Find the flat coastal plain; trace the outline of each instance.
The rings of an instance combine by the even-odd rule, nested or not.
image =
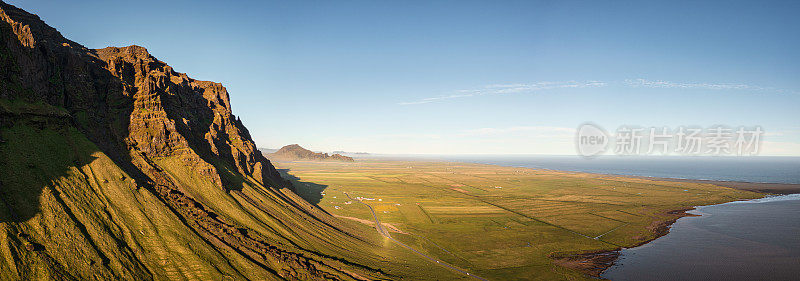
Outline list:
[[[669,225],[695,206],[716,204],[738,200],[760,198],[766,194],[726,187],[724,182],[696,182],[651,178],[631,177],[451,162],[359,160],[352,163],[330,162],[275,162],[275,166],[293,181],[302,197],[341,219],[366,228],[375,226],[376,217],[381,224],[377,231],[387,231],[393,239],[385,243],[402,243],[437,262],[449,265],[441,270],[456,268],[488,280],[585,280],[598,275],[616,259],[615,250],[643,244],[667,233]]]

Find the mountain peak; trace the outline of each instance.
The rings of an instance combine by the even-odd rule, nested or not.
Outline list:
[[[122,53],[131,56],[141,58],[153,58],[149,52],[146,48],[138,45],[130,45],[122,47],[110,46],[96,51],[100,52],[105,52],[113,54],[117,54]]]

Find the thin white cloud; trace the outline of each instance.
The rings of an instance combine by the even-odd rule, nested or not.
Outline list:
[[[797,92],[788,90],[769,87],[764,87],[746,84],[736,83],[694,83],[676,82],[660,80],[651,80],[639,78],[640,79],[628,79],[623,82],[625,86],[637,88],[655,88],[678,89],[696,89],[719,90],[746,90],[758,92],[769,92],[785,94],[796,94]]]
[[[398,104],[400,105],[409,105],[422,104],[434,102],[443,100],[459,98],[475,96],[474,94],[453,94],[451,95],[436,97],[427,98],[416,101],[408,102],[402,102]]]
[[[635,87],[658,88],[669,88],[692,89],[701,89],[724,90],[734,90],[755,89],[756,87],[744,84],[716,83],[686,83],[657,80],[649,80],[639,78],[641,79],[628,79],[624,81],[625,86]]]
[[[589,81],[579,82],[575,81],[559,82],[546,81],[541,82],[518,84],[492,84],[479,89],[459,90],[452,94],[435,97],[426,98],[415,101],[397,103],[400,105],[410,105],[423,104],[453,99],[478,96],[511,94],[530,93],[538,91],[563,88],[590,88],[603,87],[607,85],[605,82],[597,81]]]
[[[477,89],[459,90],[447,95],[425,98],[419,100],[397,103],[400,105],[414,105],[431,103],[455,99],[480,96],[531,93],[545,90],[571,88],[596,88],[605,87],[611,84],[620,86],[620,82],[586,81],[581,82],[575,81],[560,82],[546,81],[541,82],[510,84],[493,84]],[[790,94],[798,94],[798,92],[794,91],[769,87],[763,87],[746,84],[736,83],[694,83],[676,82],[660,80],[651,80],[639,78],[640,79],[627,79],[621,82],[621,87],[638,88],[690,89],[723,90],[746,90],[754,92]]]

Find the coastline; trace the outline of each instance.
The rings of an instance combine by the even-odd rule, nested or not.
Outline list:
[[[577,270],[595,278],[603,279],[601,276],[605,271],[613,266],[617,261],[623,249],[635,248],[649,243],[669,234],[672,225],[680,219],[686,217],[696,217],[701,215],[690,214],[689,211],[696,210],[698,206],[693,207],[683,208],[664,212],[667,214],[678,215],[675,217],[667,220],[654,222],[652,232],[656,235],[650,239],[642,241],[629,247],[619,247],[615,249],[609,250],[592,251],[573,254],[561,254],[554,253],[549,256],[556,264]],[[736,201],[735,200],[718,204],[724,204]]]
[[[669,234],[672,226],[681,218],[689,216],[699,216],[690,212],[704,206],[710,206],[744,200],[767,197],[771,195],[800,193],[800,184],[760,183],[713,180],[702,180],[607,174],[526,167],[508,165],[447,160],[409,159],[365,159],[361,158],[352,163],[329,163],[330,165],[346,167],[350,169],[360,169],[362,165],[368,166],[373,162],[380,164],[387,162],[396,162],[386,168],[378,165],[381,174],[387,170],[395,169],[408,170],[410,174],[425,171],[425,166],[431,164],[442,165],[435,171],[442,172],[451,169],[501,169],[510,174],[544,174],[554,177],[573,177],[599,180],[603,182],[620,180],[637,184],[667,185],[672,187],[689,186],[704,189],[727,189],[726,193],[730,195],[710,201],[687,200],[682,204],[661,205],[657,202],[649,202],[647,216],[651,217],[647,222],[636,226],[638,234],[632,234],[627,240],[581,252],[580,250],[571,251],[566,248],[560,249],[567,251],[544,252],[552,265],[568,268],[586,275],[599,278],[616,263],[622,250],[642,246]],[[456,188],[448,188],[461,194],[470,192]],[[679,195],[686,199],[692,199],[693,195],[685,195]],[[287,163],[306,163],[306,161],[292,161]],[[683,182],[687,184],[674,184],[674,182]],[[319,172],[314,168],[306,170]],[[333,181],[325,184],[337,184]],[[748,191],[746,192],[736,192],[735,190]],[[485,185],[491,185],[490,181],[485,183]]]
[[[700,183],[712,184],[735,189],[767,194],[777,194],[784,195],[800,193],[800,184],[774,183],[762,183],[754,182],[732,181],[710,180],[686,179],[655,177],[637,176],[626,176],[626,177],[647,179],[652,180],[666,181],[679,182]]]
[[[647,176],[626,174],[590,172],[575,170],[542,168],[514,165],[506,165],[495,163],[488,163],[477,161],[450,159],[405,158],[385,157],[374,155],[370,157],[356,158],[357,161],[373,161],[377,160],[382,161],[405,161],[416,162],[414,161],[426,162],[461,163],[483,165],[518,168],[549,171],[566,173],[587,174],[601,176],[635,178],[661,181],[680,182],[697,183],[714,184],[720,186],[741,190],[750,191],[759,193],[776,194],[782,195],[800,193],[800,183],[759,182],[728,180],[700,179]]]
[[[656,235],[650,239],[645,240],[628,247],[620,247],[612,250],[602,251],[594,251],[568,254],[560,253],[554,253],[549,256],[556,264],[578,270],[592,277],[602,279],[601,275],[616,263],[623,249],[634,248],[647,244],[670,233],[671,226],[680,219],[686,217],[695,217],[700,215],[688,213],[702,206],[693,206],[664,211],[665,214],[674,215],[671,219],[656,222],[648,228]],[[569,171],[552,169],[524,167],[518,166],[468,162],[464,161],[444,161],[448,162],[467,163],[473,164],[519,168],[578,174],[587,174],[599,177],[617,177],[642,179],[656,181],[679,182],[709,184],[740,190],[749,191],[761,194],[762,198],[771,195],[783,195],[800,193],[800,184],[774,183],[767,183],[736,181],[710,180],[641,176],[617,174],[607,174],[576,171]],[[733,198],[733,200],[705,206],[724,204],[742,200]]]
[[[728,204],[734,202],[756,200],[765,198],[777,194],[760,191],[762,189],[741,189],[764,194],[765,196],[761,198],[742,200],[734,200],[717,204],[696,206],[668,211],[665,213],[677,215],[679,216],[668,220],[657,222],[653,231],[657,236],[629,247],[621,247],[613,250],[605,251],[596,251],[583,253],[574,255],[571,258],[590,265],[587,269],[575,268],[595,278],[604,279],[601,275],[607,270],[615,265],[623,249],[629,249],[639,247],[654,241],[670,233],[671,227],[674,224],[680,219],[686,217],[699,217],[703,215],[689,213],[691,211],[698,210],[698,208]],[[757,183],[735,182],[723,182],[721,186],[735,188],[728,186],[729,183],[748,184],[759,184]],[[800,192],[793,192],[791,193],[777,193],[780,195],[799,194]],[[714,181],[699,180],[700,183],[710,183],[715,184]],[[693,180],[681,180],[681,182],[698,182]],[[650,176],[645,178],[652,179]],[[607,257],[613,257],[611,260]]]
[[[555,172],[579,174],[588,174],[597,176],[614,177],[634,178],[658,181],[697,183],[711,184],[741,190],[750,191],[758,193],[786,195],[800,193],[800,183],[784,183],[762,182],[734,181],[702,179],[679,178],[661,177],[619,174],[605,173],[599,173],[570,170],[563,170],[543,168],[537,168],[521,166],[481,163],[461,161],[450,161],[444,160],[444,162],[466,163],[475,164],[529,169],[550,171]]]
[[[796,275],[797,248],[791,244],[797,240],[792,229],[799,225],[795,217],[787,219],[786,215],[796,211],[800,194],[777,195],[747,200],[740,200],[717,204],[695,206],[686,217],[697,217],[681,221],[675,220],[676,229],[668,231],[674,234],[647,247],[635,247],[625,248],[619,251],[620,265],[616,267],[617,262],[596,277],[602,279],[649,279],[667,274],[678,280],[707,279],[711,276],[734,280],[793,280]],[[718,259],[736,263],[724,266],[715,263]]]
[[[603,279],[601,275],[616,263],[623,249],[635,248],[649,243],[670,233],[671,226],[680,219],[686,217],[696,217],[701,215],[688,213],[700,207],[731,203],[742,199],[735,199],[730,201],[709,205],[696,206],[667,210],[663,213],[677,216],[666,220],[655,222],[650,230],[656,235],[650,239],[645,240],[628,247],[620,247],[616,249],[604,251],[594,251],[570,254],[558,253],[553,253],[549,256],[556,264],[578,270],[592,277]],[[778,183],[768,183],[736,181],[675,178],[596,173],[577,171],[567,171],[552,169],[497,165],[499,164],[476,163],[461,161],[444,161],[447,162],[468,163],[472,164],[544,170],[559,172],[581,174],[589,174],[601,177],[616,177],[633,178],[657,181],[680,182],[710,184],[740,190],[749,191],[762,194],[762,198],[772,195],[800,194],[800,184]]]

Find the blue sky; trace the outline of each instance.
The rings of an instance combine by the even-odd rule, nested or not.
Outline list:
[[[766,132],[762,155],[800,155],[800,27],[800,2],[738,1],[452,1],[419,2],[403,1],[300,1],[218,3],[207,1],[25,1],[7,1],[34,13],[69,38],[91,48],[137,44],[147,47],[153,55],[194,78],[222,82],[231,94],[234,113],[241,117],[260,147],[276,148],[293,142],[320,151],[342,150],[381,153],[507,153],[574,154],[573,130],[588,120],[611,130],[623,125],[650,126],[762,126]]]

